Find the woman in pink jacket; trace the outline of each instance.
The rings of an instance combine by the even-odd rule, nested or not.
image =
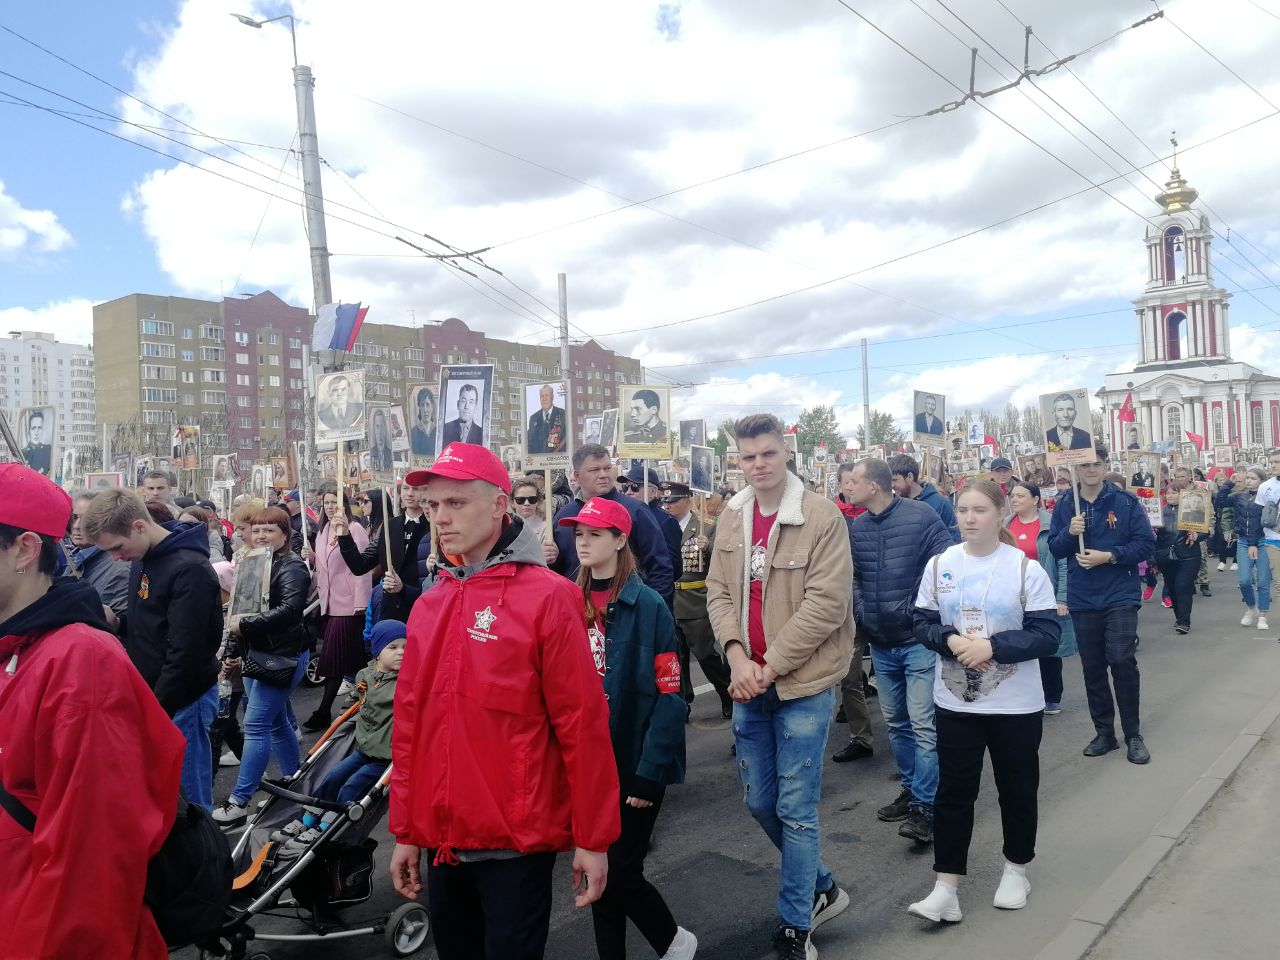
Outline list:
[[[372,574],[354,575],[343,560],[335,537],[330,535],[329,524],[340,510],[336,482],[327,479],[320,487],[322,514],[310,562],[313,566],[323,620],[323,643],[319,656],[318,670],[326,679],[323,698],[316,710],[303,725],[306,731],[326,730],[331,721],[331,709],[344,677],[353,674],[366,665],[369,659],[364,647],[363,632],[366,611],[372,588]],[[348,501],[344,506],[351,535],[358,550],[363,550],[369,539],[364,527],[355,522]]]

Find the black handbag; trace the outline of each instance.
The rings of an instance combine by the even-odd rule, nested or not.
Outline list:
[[[243,678],[261,681],[274,686],[287,687],[291,686],[298,663],[298,657],[290,658],[266,652],[249,649],[242,659],[241,674]]]

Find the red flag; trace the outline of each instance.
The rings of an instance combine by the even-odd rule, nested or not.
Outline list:
[[[788,434],[798,434],[798,423],[790,425],[787,431]]]
[[[1131,390],[1127,395],[1119,411],[1118,416],[1119,421],[1133,423],[1136,418],[1136,413],[1133,401]]]
[[[1205,447],[1206,442],[1204,437],[1187,431],[1186,436],[1188,440],[1194,443],[1198,453],[1202,453]]]

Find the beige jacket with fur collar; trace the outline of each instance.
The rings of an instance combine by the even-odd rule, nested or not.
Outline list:
[[[800,479],[788,472],[781,504],[766,547],[766,574],[763,586],[763,619],[767,648],[763,657],[779,676],[776,685],[780,699],[793,699],[820,693],[839,682],[846,675],[853,651],[854,627],[852,612],[852,559],[846,523],[837,506],[804,486]],[[707,580],[707,608],[715,635],[725,648],[737,641],[750,653],[748,633],[750,561],[755,492],[749,487],[733,496],[719,522]]]

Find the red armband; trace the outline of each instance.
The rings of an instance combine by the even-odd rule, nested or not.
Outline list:
[[[679,693],[681,688],[681,667],[677,654],[672,652],[657,654],[654,659],[654,669],[656,685],[659,693]]]

